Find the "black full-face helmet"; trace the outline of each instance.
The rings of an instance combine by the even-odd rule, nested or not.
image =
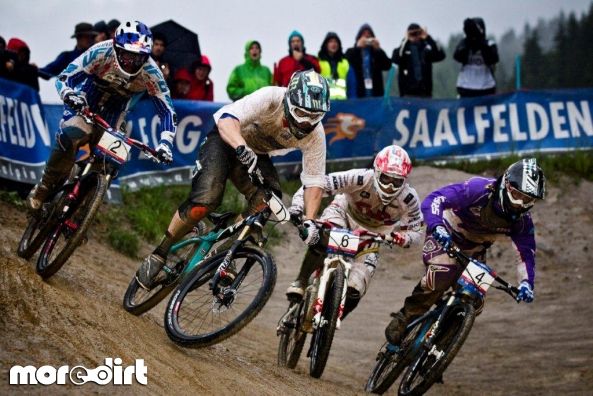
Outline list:
[[[284,100],[284,111],[291,133],[298,139],[302,139],[311,133],[323,118],[326,112],[330,111],[329,86],[325,78],[313,70],[295,72],[292,76],[288,85]]]
[[[545,194],[545,177],[542,169],[538,166],[535,158],[527,158],[519,161],[511,165],[505,172],[500,181],[498,188],[498,203],[503,214],[512,218],[517,217],[526,212],[534,205],[535,201],[543,199]]]

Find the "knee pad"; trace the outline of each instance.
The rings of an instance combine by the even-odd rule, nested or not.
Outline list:
[[[196,223],[205,217],[208,213],[209,212],[207,207],[203,206],[189,206],[186,212],[186,216],[187,220],[191,221]]]

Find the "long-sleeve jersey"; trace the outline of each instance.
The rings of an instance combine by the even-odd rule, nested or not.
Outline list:
[[[429,194],[422,203],[422,210],[427,226],[427,232],[431,232],[439,225],[443,225],[451,234],[455,243],[462,249],[469,250],[489,247],[501,236],[509,236],[518,254],[518,281],[527,280],[533,287],[535,276],[535,253],[536,247],[534,233],[534,225],[529,212],[523,215],[515,221],[511,222],[497,215],[491,197],[494,192],[495,179],[475,177],[463,182],[445,186]]]
[[[284,115],[283,101],[287,88],[281,87],[264,87],[235,102],[224,106],[213,115],[216,125],[223,115],[227,114],[238,120],[240,124],[241,134],[250,148],[257,154],[284,155],[293,150],[299,149],[303,152],[302,163],[303,169],[301,175],[301,183],[307,187],[315,186],[323,188],[325,181],[325,172],[326,152],[325,135],[322,123],[319,123],[311,133],[302,139],[297,139],[290,131]]]
[[[148,60],[137,75],[130,77],[120,71],[118,67],[112,40],[107,40],[94,45],[68,65],[60,74],[56,82],[56,89],[63,100],[65,95],[73,91],[84,94],[91,110],[98,113],[108,122],[115,127],[119,127],[126,113],[130,111],[144,93],[148,93],[152,100],[160,120],[160,127],[162,132],[175,132],[176,124],[176,117],[166,82],[162,73],[152,58]],[[67,120],[74,114],[67,107],[64,116]]]
[[[331,173],[325,176],[324,191],[326,195],[337,195],[331,205],[341,206],[345,211],[357,224],[370,231],[387,234],[393,231],[400,231],[408,235],[411,243],[419,243],[422,238],[421,228],[423,223],[423,216],[420,210],[419,200],[417,192],[406,183],[401,192],[394,200],[387,205],[383,204],[373,184],[373,169],[354,169],[349,171]],[[293,196],[292,205],[302,209],[304,205],[303,200],[304,190],[302,186]]]

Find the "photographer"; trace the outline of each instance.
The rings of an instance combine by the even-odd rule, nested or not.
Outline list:
[[[381,48],[370,25],[366,24],[361,26],[356,37],[355,46],[347,50],[345,56],[348,61],[356,79],[356,97],[379,97],[384,95],[384,89],[383,76],[382,72],[391,69],[391,63],[385,52]],[[348,91],[351,91],[349,87]]]
[[[441,61],[445,58],[445,54],[442,49],[427,32],[425,28],[421,28],[418,24],[413,23],[408,26],[406,35],[399,48],[394,49],[392,56],[392,62],[399,66],[398,82],[399,86],[400,96],[432,97],[432,63]]]
[[[494,76],[494,68],[499,59],[496,43],[486,39],[486,31],[484,22],[482,18],[465,18],[463,29],[466,37],[458,44],[454,54],[454,59],[462,64],[457,83],[457,89],[460,97],[474,97],[496,93],[496,82]]]

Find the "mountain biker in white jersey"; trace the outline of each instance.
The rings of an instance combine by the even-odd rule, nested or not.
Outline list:
[[[329,88],[325,79],[313,70],[308,70],[294,73],[287,87],[264,87],[245,97],[218,110],[214,115],[215,125],[200,148],[196,169],[189,197],[180,205],[159,245],[143,262],[136,274],[137,281],[145,290],[153,287],[165,263],[169,247],[178,241],[209,213],[215,210],[222,202],[226,182],[228,178],[248,200],[250,215],[264,206],[264,191],[255,185],[264,183],[280,194],[280,187],[277,173],[269,155],[283,155],[298,148],[303,153],[301,180],[306,189],[304,193],[304,211],[307,218],[312,219],[317,215],[323,193],[326,155],[325,135],[321,120],[330,107]]]
[[[403,248],[407,248],[421,241],[423,218],[420,208],[417,192],[406,182],[412,166],[409,156],[403,148],[392,144],[382,149],[375,158],[372,169],[355,169],[347,171],[331,173],[325,177],[324,192],[328,195],[336,195],[331,203],[323,212],[319,220],[329,222],[337,226],[353,230],[363,230],[392,235],[395,243]],[[378,264],[379,253],[371,253],[356,258],[353,264],[349,279],[344,317],[355,308],[368,289],[372,277]],[[317,269],[321,267],[326,256],[325,247],[328,241],[320,241],[318,245],[309,247],[303,261],[297,278],[286,291],[289,300],[298,300],[302,297],[310,275]],[[291,214],[298,216],[302,213],[303,203],[303,188],[294,195],[290,210]],[[306,224],[309,234],[313,233],[318,242],[320,238],[317,227],[313,224]]]
[[[69,174],[73,166],[78,149],[91,141],[97,129],[88,124],[76,113],[86,108],[99,115],[116,128],[124,124],[126,116],[144,93],[148,93],[153,102],[160,121],[161,134],[159,144],[156,148],[158,159],[166,163],[172,162],[172,147],[176,126],[176,117],[167,85],[159,68],[150,57],[152,46],[152,33],[144,23],[137,21],[126,21],[117,28],[114,39],[101,42],[94,45],[68,65],[57,78],[56,87],[61,98],[66,105],[55,145],[48,160],[41,180],[31,191],[26,201],[27,206],[34,211],[38,210],[50,193],[62,183]]]

